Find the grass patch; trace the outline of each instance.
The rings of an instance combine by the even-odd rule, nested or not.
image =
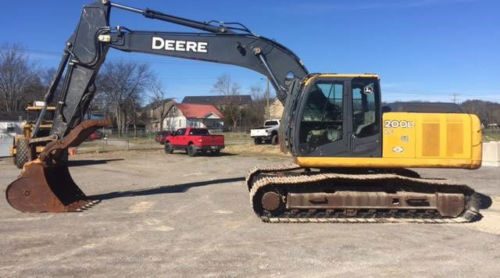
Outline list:
[[[500,129],[486,129],[484,130],[483,131],[483,141],[485,142],[496,141],[500,141]]]
[[[236,154],[248,155],[269,156],[281,156],[285,157],[289,155],[281,153],[279,145],[261,144],[263,145],[255,145],[253,140],[248,133],[238,132],[232,132],[230,133],[224,133],[225,139],[225,143],[226,147],[224,152]]]
[[[101,153],[125,151],[148,150],[159,150],[163,149],[163,145],[155,142],[153,138],[144,137],[128,138],[111,137],[106,140],[102,139],[93,141],[87,141],[78,147],[78,153]],[[279,145],[268,145],[270,144],[255,145],[249,134],[241,132],[241,133],[232,132],[230,133],[224,133],[225,141],[225,146],[224,153],[228,153],[241,155],[264,156],[278,156],[285,157],[289,156],[281,152]]]

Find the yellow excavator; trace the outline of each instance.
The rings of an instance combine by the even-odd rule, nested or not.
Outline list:
[[[131,52],[137,52],[235,65],[248,68],[266,76],[274,86],[278,98],[285,106],[280,129],[280,143],[283,151],[291,152],[294,162],[290,164],[256,168],[249,172],[245,182],[250,194],[250,202],[256,215],[266,222],[410,222],[427,223],[470,222],[480,218],[478,193],[466,185],[453,183],[440,179],[425,179],[407,168],[452,168],[475,169],[481,166],[481,130],[479,120],[475,115],[455,113],[427,113],[391,112],[382,106],[380,80],[376,74],[335,74],[309,73],[299,58],[284,46],[272,40],[256,35],[241,23],[202,22],[179,17],[148,9],[140,9],[104,0],[84,6],[79,24],[67,43],[61,62],[45,98],[45,103],[58,103],[50,136],[32,138],[38,142],[48,140],[47,145],[38,158],[26,164],[19,178],[9,185],[6,194],[9,205],[23,212],[65,212],[85,209],[99,201],[87,197],[73,181],[65,164],[61,162],[63,154],[69,146],[78,146],[93,130],[110,123],[106,121],[82,121],[95,91],[94,81],[109,49]],[[123,26],[111,27],[109,20],[110,14],[115,8],[201,31],[196,33],[182,32],[138,31]],[[56,98],[54,93],[59,84],[63,90]]]
[[[34,141],[30,146],[29,141],[33,136],[33,130],[35,126],[35,121],[38,117],[42,108],[46,105],[40,101],[35,101],[26,107],[26,121],[23,123],[22,128],[23,133],[15,136],[13,142],[11,149],[11,153],[14,163],[18,168],[22,169],[25,163],[32,159],[29,158],[36,158],[43,150],[45,141],[37,144]],[[52,127],[52,115],[57,107],[53,106],[47,106],[47,111],[46,118],[49,120],[42,120],[38,130],[41,136],[48,135]]]

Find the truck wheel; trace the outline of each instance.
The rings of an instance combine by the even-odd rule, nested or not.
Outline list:
[[[13,164],[16,165],[16,155],[14,153],[15,147],[16,149],[16,139],[14,136],[11,149],[13,161]]]
[[[173,149],[172,145],[169,143],[165,143],[164,146],[164,150],[166,154],[172,154],[174,150]]]
[[[214,155],[219,155],[220,154],[220,150],[218,149],[214,150],[211,150],[211,154]]]
[[[67,165],[69,161],[69,153],[67,148],[66,150],[64,150],[60,157],[60,161],[63,165]],[[35,157],[37,156],[35,151]]]
[[[29,161],[29,153],[30,151],[28,141],[27,139],[18,139],[16,143],[16,149],[15,164],[19,169],[23,168],[24,164]]]
[[[254,138],[254,141],[255,145],[258,145],[262,143],[262,142],[261,138]]]
[[[11,152],[13,160],[13,164],[15,165],[16,163],[16,155],[14,153],[16,142],[16,138],[14,137],[13,136],[13,140],[11,148]]]
[[[196,151],[193,145],[189,145],[187,149],[187,152],[190,157],[194,157],[196,155]]]
[[[273,145],[277,145],[278,143],[278,135],[273,135],[271,138],[271,144]]]

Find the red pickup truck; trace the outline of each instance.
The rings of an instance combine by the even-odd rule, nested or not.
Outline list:
[[[195,156],[199,152],[203,153],[207,153],[209,150],[211,154],[219,154],[221,149],[225,148],[224,141],[224,135],[211,135],[206,128],[180,128],[175,133],[166,137],[164,147],[165,153],[170,154],[175,150],[185,150],[189,156]]]

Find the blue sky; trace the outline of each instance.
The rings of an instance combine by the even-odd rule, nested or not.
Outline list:
[[[298,1],[294,0],[252,1],[223,0],[215,1],[162,1],[158,0],[142,1],[121,0],[116,2],[140,8],[149,8],[184,17],[205,21],[215,19],[225,21],[239,21],[249,27],[254,33],[274,39],[287,46],[300,57],[311,72],[361,73],[365,72],[378,73],[382,80],[383,97],[384,101],[413,100],[452,101],[453,94],[458,94],[457,99],[461,101],[474,98],[500,102],[500,30],[500,0],[318,0]],[[26,0],[22,1],[3,1],[0,13],[0,44],[13,42],[22,44],[34,60],[44,67],[56,67],[66,40],[74,29],[83,5],[89,2],[84,0],[59,1],[53,0]],[[217,77],[223,74],[230,74],[235,81],[241,84],[244,93],[253,85],[264,86],[265,82],[261,75],[238,67],[164,57],[139,54],[124,54],[112,50],[107,60],[130,60],[149,63],[161,80],[169,96],[182,100],[183,96],[211,94],[211,88]],[[189,30],[165,23],[146,19],[139,15],[116,11],[112,17],[112,25],[122,25],[134,30],[182,31]]]

